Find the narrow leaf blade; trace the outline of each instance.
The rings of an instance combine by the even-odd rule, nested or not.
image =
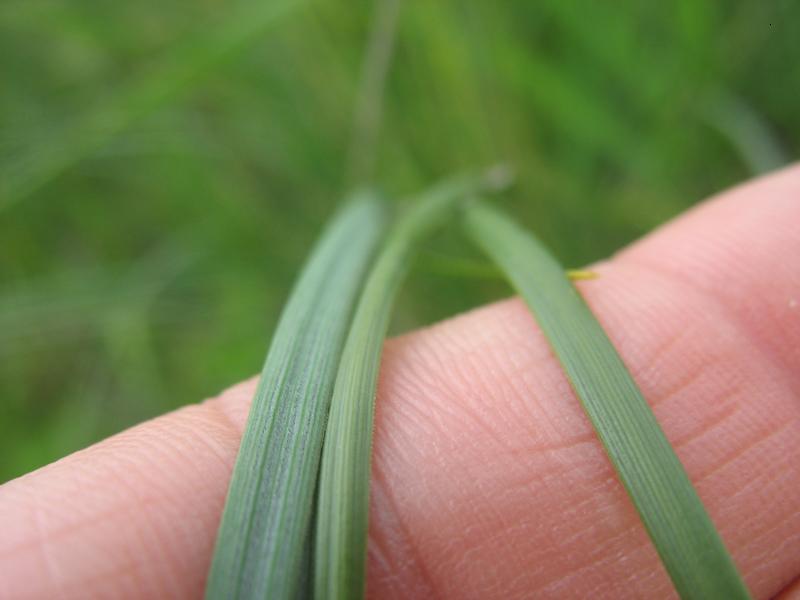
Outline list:
[[[365,582],[370,470],[375,395],[382,347],[389,323],[394,298],[420,242],[453,215],[458,202],[484,184],[485,179],[463,178],[441,185],[420,200],[394,227],[368,277],[348,335],[334,389],[321,466],[314,560],[315,569],[314,592],[316,598],[351,600],[364,597]]]
[[[750,598],[748,592],[702,503],[646,401],[605,333],[558,263],[535,238],[493,207],[477,202],[465,211],[464,225],[468,234],[504,271],[532,311],[566,373],[638,512],[679,594],[685,599],[717,598],[736,599]]]
[[[206,589],[207,599],[294,598],[303,584],[305,560],[310,553],[311,521],[320,456],[330,398],[347,329],[364,278],[385,223],[384,205],[372,197],[351,204],[331,224],[312,254],[287,303],[275,333],[255,395],[229,489]]]

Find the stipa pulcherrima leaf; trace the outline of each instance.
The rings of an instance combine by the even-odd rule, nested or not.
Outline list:
[[[567,375],[638,512],[680,596],[685,599],[746,599],[750,596],[734,564],[686,473],[633,379],[605,333],[558,263],[534,237],[496,209],[477,201],[466,209],[464,219],[465,231],[504,271],[533,313]]]
[[[251,409],[229,489],[206,589],[207,599],[294,598],[308,584],[306,559],[310,556],[311,522],[320,457],[330,399],[346,333],[361,287],[386,223],[385,204],[372,196],[352,202],[333,221],[317,245],[287,302],[271,344]]]
[[[454,215],[460,201],[482,189],[502,187],[508,184],[509,175],[504,168],[495,168],[482,177],[466,177],[442,184],[421,198],[394,226],[366,281],[345,345],[333,393],[320,473],[316,536],[314,551],[314,594],[316,598],[352,600],[363,597],[365,588],[369,487],[375,395],[382,347],[388,326],[395,295],[421,242]]]

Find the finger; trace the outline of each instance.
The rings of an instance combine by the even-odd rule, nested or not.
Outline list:
[[[390,344],[378,405],[379,417],[374,468],[373,567],[370,583],[377,597],[666,597],[671,586],[625,495],[554,359],[522,303],[511,300]],[[684,464],[750,586],[761,597],[771,597],[800,573],[800,441],[797,349],[800,345],[800,270],[786,258],[800,256],[800,170],[795,168],[733,191],[663,228],[598,269],[599,279],[582,283],[581,289],[622,354]]]
[[[774,362],[790,373],[800,373],[800,327],[796,327],[800,314],[800,268],[798,264],[800,242],[800,170],[796,167],[754,184],[742,186],[702,205],[679,220],[650,235],[620,254],[615,262],[655,272],[676,284],[708,296],[717,309],[723,312]]]
[[[791,585],[780,593],[776,598],[776,600],[800,600],[800,579],[794,581]]]
[[[509,300],[387,344],[379,392],[374,465],[369,590],[374,597],[668,596],[670,584],[583,414],[528,313],[519,302]],[[800,519],[796,506],[800,487],[797,385],[791,344],[797,276],[779,260],[799,253],[800,243],[785,224],[798,221],[798,170],[777,174],[692,213],[600,268],[601,277],[581,287],[642,387],[752,589],[762,598],[775,594],[800,572]],[[4,486],[0,495],[0,597],[28,598],[79,597],[199,597],[228,480],[253,387],[252,382],[224,394],[219,399],[156,419]],[[714,284],[671,275],[686,267],[731,268],[725,245],[735,241],[754,250],[736,258],[737,291],[769,296],[741,303],[737,296],[713,295]],[[760,306],[770,317],[757,319]],[[750,215],[739,223],[739,210]]]
[[[241,434],[241,418],[232,422],[223,410],[230,405],[232,412],[247,405],[251,393],[240,393],[241,387],[228,392],[221,401],[188,407],[134,428],[5,485],[0,494],[0,598],[185,598],[200,597],[227,485]]]

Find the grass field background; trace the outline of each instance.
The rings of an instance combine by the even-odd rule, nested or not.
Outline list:
[[[98,0],[3,0],[0,13],[0,481],[9,479],[144,419],[211,395],[260,369],[272,330],[295,274],[321,227],[353,183],[353,138],[365,52],[373,25],[374,4],[362,1],[147,0],[123,4]],[[447,175],[503,161],[515,167],[518,183],[501,202],[545,239],[565,263],[576,267],[605,256],[708,195],[791,160],[800,150],[799,4],[786,0],[567,3],[562,1],[405,0],[400,13],[391,69],[386,82],[379,142],[361,155],[375,162],[374,179],[390,197],[404,199]],[[404,331],[510,293],[454,232],[445,232],[424,251],[399,301],[393,330]]]

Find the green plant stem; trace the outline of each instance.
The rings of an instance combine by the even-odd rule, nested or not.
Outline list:
[[[681,597],[685,599],[746,599],[749,594],[703,505],[650,408],[607,336],[558,263],[534,237],[497,210],[483,203],[477,202],[465,210],[464,225],[467,233],[504,271],[532,311],[591,421]]]
[[[206,599],[292,599],[307,585],[304,562],[310,553],[312,511],[328,407],[345,336],[359,292],[385,223],[384,205],[373,197],[351,203],[332,223],[313,252],[294,289],[277,326],[252,405],[230,485],[206,589]]]
[[[374,4],[372,21],[368,41],[363,60],[354,116],[352,139],[350,144],[348,162],[351,183],[369,182],[373,179],[377,154],[378,142],[383,111],[385,87],[393,56],[402,0],[377,0]]]

